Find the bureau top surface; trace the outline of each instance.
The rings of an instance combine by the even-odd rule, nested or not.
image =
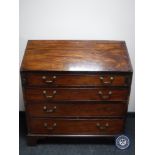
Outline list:
[[[132,71],[132,69],[129,56],[127,50],[126,45],[124,41],[105,41],[99,40],[101,41],[91,40],[55,40],[29,40],[27,44],[27,45],[21,66],[21,71],[113,71],[128,72]]]

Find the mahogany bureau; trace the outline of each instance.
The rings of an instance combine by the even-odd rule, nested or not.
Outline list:
[[[40,138],[53,137],[92,137],[113,137],[123,133],[125,126],[125,118],[127,111],[129,99],[132,76],[132,69],[126,45],[124,41],[101,41],[89,40],[85,41],[79,40],[29,40],[25,52],[21,66],[21,77],[27,121],[28,133],[28,145],[35,145]]]

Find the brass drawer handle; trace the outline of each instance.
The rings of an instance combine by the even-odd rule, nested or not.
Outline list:
[[[110,81],[104,81],[104,77],[102,76],[101,75],[100,79],[103,84],[108,84],[108,85],[112,84],[112,83],[114,79],[114,77],[112,76],[110,77]]]
[[[43,79],[45,83],[53,83],[56,78],[56,76],[52,76],[52,80],[45,80],[48,78],[46,76],[42,76],[42,80]]]
[[[46,113],[52,113],[56,111],[57,107],[55,106],[54,105],[53,109],[47,109],[47,106],[44,106],[43,109]]]
[[[54,94],[50,95],[47,95],[47,94],[46,90],[43,90],[43,94],[44,94],[46,98],[50,99],[51,97],[51,99],[54,98],[55,94],[56,94],[56,90],[55,89],[52,93]]]
[[[96,127],[101,130],[104,130],[108,128],[109,127],[109,123],[104,124],[106,125],[101,125],[100,123],[96,123]]]
[[[51,127],[49,127],[47,123],[44,123],[44,127],[49,130],[54,130],[57,125],[56,123],[53,123]]]
[[[110,91],[109,90],[108,95],[103,95],[102,91],[99,91],[98,94],[104,99],[109,99],[111,97],[112,93],[112,91]]]

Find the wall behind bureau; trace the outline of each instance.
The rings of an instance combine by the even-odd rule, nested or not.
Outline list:
[[[20,35],[19,42],[20,46],[19,49],[20,63],[21,63],[26,45],[28,39],[71,39],[104,40],[124,40],[126,41],[129,53],[133,67],[134,68],[134,50],[135,45],[134,27],[134,0],[20,0]],[[133,78],[131,93],[129,107],[129,112],[135,112],[135,102],[134,79],[134,75]],[[19,109],[20,111],[24,110],[24,106],[22,96],[22,90],[20,84],[20,90]]]

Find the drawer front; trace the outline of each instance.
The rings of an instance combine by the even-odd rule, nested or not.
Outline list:
[[[103,101],[117,101],[128,100],[128,89],[105,89],[87,88],[79,88],[81,89],[76,88],[72,89],[59,88],[53,89],[55,88],[26,88],[25,91],[24,95],[26,100],[29,101],[86,101],[90,100]]]
[[[109,134],[107,135],[119,134],[123,132],[124,122],[124,120],[122,119],[105,119],[85,120],[80,120],[74,119],[76,120],[62,119],[64,120],[56,119],[31,119],[31,133],[38,134],[49,134],[68,135],[66,134],[73,135],[104,135]]]
[[[45,73],[36,74],[34,73],[29,73],[25,75],[26,79],[26,84],[29,86],[127,86],[129,83],[129,78],[128,76],[118,75],[107,75],[109,74],[101,75],[65,75],[64,73],[64,75]]]
[[[127,104],[115,104],[93,103],[59,103],[45,104],[41,103],[39,104],[27,104],[27,110],[30,116],[35,117],[95,117],[100,116],[98,117],[105,116],[124,116],[126,112],[127,108]]]

